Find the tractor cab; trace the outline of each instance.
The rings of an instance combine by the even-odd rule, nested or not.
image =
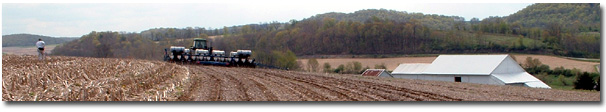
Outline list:
[[[192,49],[208,49],[207,46],[207,40],[205,39],[199,38],[195,38],[193,44]]]

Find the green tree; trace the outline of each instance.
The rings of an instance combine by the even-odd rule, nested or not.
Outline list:
[[[281,67],[283,67],[289,69],[295,70],[299,69],[299,67],[296,61],[297,57],[296,56],[292,51],[288,50],[285,52],[277,51],[273,51],[272,53],[276,61],[274,64],[275,65]]]
[[[515,46],[519,49],[522,50],[526,49],[527,46],[524,44],[524,37],[520,35],[521,36],[518,36],[517,40],[518,42],[518,46]]]
[[[223,30],[223,34],[225,38],[226,37],[229,36],[230,32],[229,28],[224,26]]]
[[[326,62],[325,64],[324,62],[323,69],[325,73],[329,73],[333,71],[330,64]]]
[[[523,67],[528,68],[534,68],[539,66],[542,65],[542,61],[541,63],[538,59],[534,59],[531,57],[527,57],[524,65],[526,65]]]
[[[250,25],[245,25],[241,27],[243,28],[242,29],[241,34],[244,34],[253,33],[253,30]]]
[[[345,68],[346,67],[342,64],[340,65],[335,69],[334,68],[334,73],[343,73]]]
[[[351,74],[355,72],[353,63],[352,62],[348,62],[345,66],[344,71],[343,69],[344,72],[343,73],[347,74]]]
[[[308,71],[311,72],[318,72],[319,66],[319,65],[318,61],[314,58],[310,59],[309,59],[307,63],[308,65]]]
[[[362,67],[361,63],[356,61],[351,61],[353,62],[348,62],[344,67],[343,73],[350,74],[357,74],[362,71]]]
[[[553,43],[554,44],[560,44],[560,42],[562,38],[562,25],[561,27],[560,23],[554,22],[552,23],[551,23],[547,25],[547,29],[546,29],[549,35],[549,36],[553,37],[546,41]]]
[[[543,73],[534,74],[535,77],[547,84],[551,84],[552,82],[549,77],[550,77],[547,73],[543,72]]]
[[[357,61],[354,61],[352,62],[354,66],[354,73],[358,73],[362,71],[362,64],[361,63]]]
[[[567,78],[563,75],[559,75],[557,79],[558,83],[561,83],[562,86],[568,86],[568,84],[565,78]]]

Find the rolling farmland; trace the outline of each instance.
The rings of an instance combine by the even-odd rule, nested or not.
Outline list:
[[[519,87],[446,82],[356,76],[349,74],[330,74],[251,68],[236,68],[212,66],[182,65],[157,61],[123,59],[52,56],[46,61],[37,61],[35,56],[3,55],[2,62],[3,94],[2,101],[600,101],[600,93],[592,91],[573,91]]]

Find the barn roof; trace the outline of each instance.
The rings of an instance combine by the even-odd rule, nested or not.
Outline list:
[[[538,80],[538,79],[532,76],[526,72],[522,72],[522,73],[502,74],[491,74],[495,77],[499,79],[505,83],[520,83],[534,81]]]
[[[424,73],[437,74],[456,74],[477,75],[490,75],[496,68],[508,55],[440,55],[425,69]]]
[[[541,81],[535,77],[526,72],[522,72],[520,73],[502,74],[492,74],[492,75],[505,83],[509,83],[507,84],[514,83],[525,83],[527,86],[537,88],[550,88],[549,86]]]
[[[407,64],[409,63],[403,63],[405,64],[401,64],[391,73],[394,74],[419,74],[423,72],[430,64],[426,63],[413,63]]]
[[[539,80],[539,81],[526,82],[525,85],[529,87],[538,88],[546,88],[550,89],[552,88],[543,82]]]
[[[362,76],[378,76],[383,72],[386,70],[384,69],[368,69],[362,73]]]

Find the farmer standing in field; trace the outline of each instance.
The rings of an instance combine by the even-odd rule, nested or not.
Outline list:
[[[44,51],[45,43],[46,42],[42,41],[42,39],[38,39],[38,43],[37,41],[36,45],[38,49],[37,51],[38,51],[39,56],[39,60],[44,60],[45,56],[44,58]]]

